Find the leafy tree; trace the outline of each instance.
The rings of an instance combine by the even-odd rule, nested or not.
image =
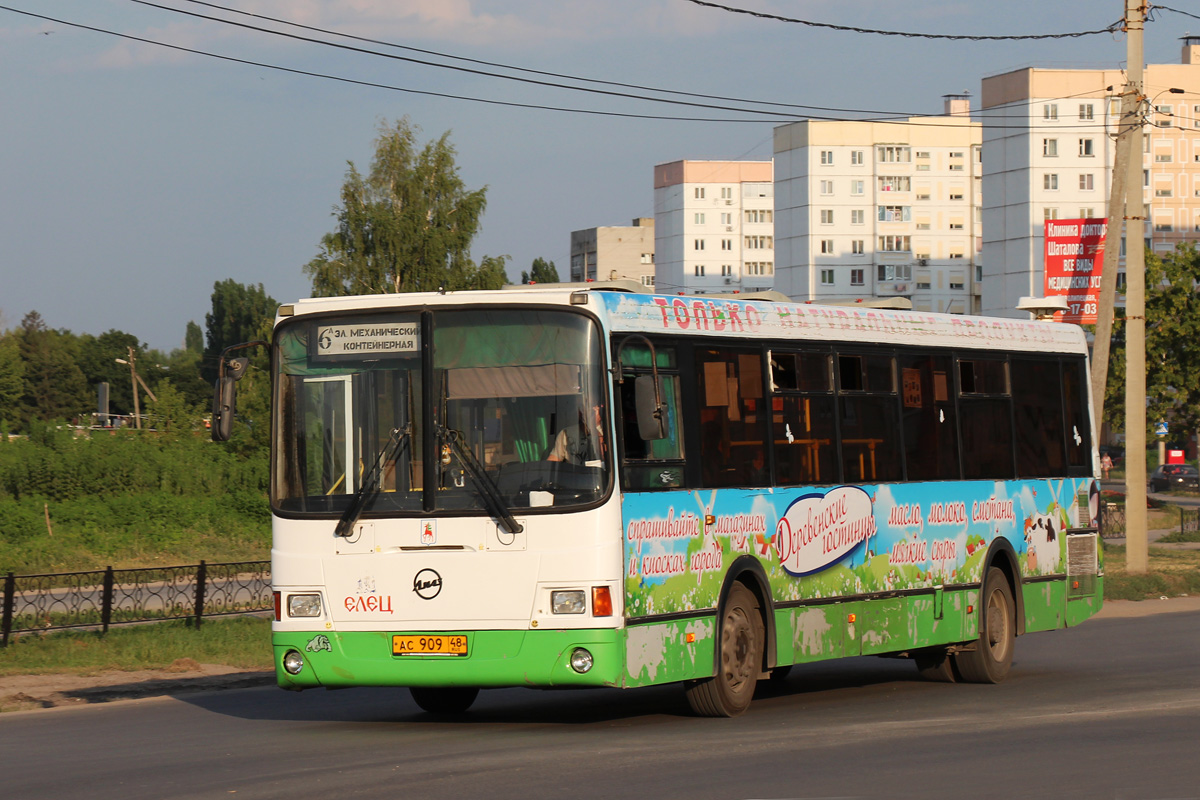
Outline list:
[[[90,410],[91,398],[85,379],[75,360],[73,336],[68,332],[49,329],[38,312],[32,310],[23,318],[19,334],[19,352],[24,365],[23,393],[17,409],[23,426],[33,419],[46,421],[71,418]]]
[[[21,358],[19,337],[15,332],[5,332],[0,335],[0,420],[6,421],[15,420],[17,416],[16,407],[23,393],[23,381],[25,366]]]
[[[509,259],[509,256],[499,256],[493,257],[485,256],[467,286],[461,288],[476,289],[500,289],[509,282],[506,270],[506,264]]]
[[[1180,244],[1174,252],[1161,257],[1148,250],[1146,254],[1146,353],[1147,441],[1153,442],[1152,427],[1158,420],[1170,420],[1173,431],[1190,432],[1200,431],[1200,293],[1196,290],[1200,277],[1200,254],[1193,243]],[[1125,325],[1115,325],[1106,395],[1105,417],[1115,429],[1124,429]]]
[[[304,267],[311,280],[314,296],[408,292],[468,288],[482,279],[472,262],[468,253],[486,205],[486,187],[469,192],[460,178],[448,132],[420,148],[416,129],[405,117],[391,126],[381,125],[369,174],[364,177],[351,161],[341,191],[341,207],[334,210],[338,228],[321,239],[319,254]]]
[[[94,393],[99,384],[105,382],[109,383],[109,411],[115,414],[133,414],[133,388],[129,365],[117,363],[116,359],[127,360],[132,347],[138,370],[144,380],[150,383],[142,356],[143,346],[135,335],[112,329],[97,337],[90,334],[83,334],[79,337],[78,362],[89,390]]]
[[[204,335],[202,330],[198,324],[193,321],[188,321],[186,328],[184,350],[198,354],[202,354],[204,349]]]
[[[152,415],[153,427],[159,432],[163,442],[173,442],[191,435],[200,417],[198,409],[188,402],[187,398],[173,386],[168,378],[157,383],[156,392],[157,399],[149,404],[148,413]]]
[[[555,265],[553,261],[548,262],[540,257],[534,259],[530,272],[521,271],[521,281],[523,284],[534,283],[558,283],[560,279]]]
[[[266,293],[261,283],[256,286],[249,286],[238,283],[232,279],[214,283],[212,298],[212,312],[206,315],[206,343],[201,374],[205,382],[210,385],[216,380],[219,357],[226,347],[249,341],[268,338],[278,303]]]

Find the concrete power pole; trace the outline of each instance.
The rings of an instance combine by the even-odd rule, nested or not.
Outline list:
[[[1125,399],[1126,467],[1126,515],[1127,571],[1136,574],[1147,572],[1148,562],[1146,492],[1145,286],[1143,169],[1142,156],[1143,136],[1142,119],[1137,118],[1128,133],[1130,142],[1125,190],[1126,244],[1126,395]],[[1146,0],[1125,0],[1127,39],[1127,95],[1137,101],[1139,118],[1145,100],[1143,80],[1143,41]]]

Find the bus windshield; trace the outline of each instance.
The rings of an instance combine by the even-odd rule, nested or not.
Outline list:
[[[272,498],[275,508],[289,514],[343,514],[374,468],[378,476],[358,498],[364,515],[412,515],[439,512],[497,514],[497,500],[503,513],[593,504],[609,489],[611,460],[606,433],[607,410],[601,366],[601,338],[596,322],[582,314],[564,310],[475,308],[300,318],[280,326],[275,343],[276,389]]]

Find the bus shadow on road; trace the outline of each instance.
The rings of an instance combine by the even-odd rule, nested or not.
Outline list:
[[[693,717],[680,684],[626,690],[608,689],[538,689],[508,688],[483,690],[470,710],[462,715],[436,715],[419,710],[407,689],[368,687],[332,690],[314,689],[298,693],[270,687],[186,695],[175,699],[213,713],[253,720],[440,725],[533,724],[572,725],[665,718]],[[792,700],[806,703],[818,697],[844,696],[844,691],[869,690],[877,687],[924,683],[909,660],[867,657],[795,666],[784,680],[760,680],[754,704],[775,706]]]

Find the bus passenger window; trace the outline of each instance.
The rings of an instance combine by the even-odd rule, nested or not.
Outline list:
[[[1017,438],[1017,477],[1046,477],[1066,474],[1066,437],[1063,414],[1063,389],[1057,360],[1014,358],[1011,363],[1012,395],[1016,430],[1022,432]]]
[[[1001,359],[964,359],[959,361],[960,392],[959,407],[962,443],[964,477],[971,479],[1011,479],[1014,475],[1011,399],[1008,392],[1007,363]]]
[[[772,428],[776,485],[787,486],[829,484],[837,481],[834,402],[829,354],[825,352],[785,352],[771,351],[770,357],[772,396]]]
[[[703,486],[711,487],[764,485],[769,478],[766,460],[766,400],[763,389],[761,351],[724,347],[720,349],[696,349],[696,363],[700,416],[701,473]]]
[[[843,479],[847,482],[881,482],[903,480],[903,471],[897,398],[895,390],[893,359],[891,355],[871,354],[839,354],[839,395],[838,402]]]
[[[951,361],[950,356],[922,355],[906,355],[898,358],[901,381],[902,413],[905,453],[906,475],[908,480],[957,480],[960,476],[955,405],[952,398]]]
[[[664,439],[643,440],[639,432],[636,407],[635,384],[636,377],[653,375],[649,348],[632,343],[621,350],[623,380],[614,387],[621,411],[619,421],[622,452],[622,486],[628,490],[644,490],[682,487],[684,483],[684,458],[680,382],[674,347],[656,347],[657,371],[666,431]]]

